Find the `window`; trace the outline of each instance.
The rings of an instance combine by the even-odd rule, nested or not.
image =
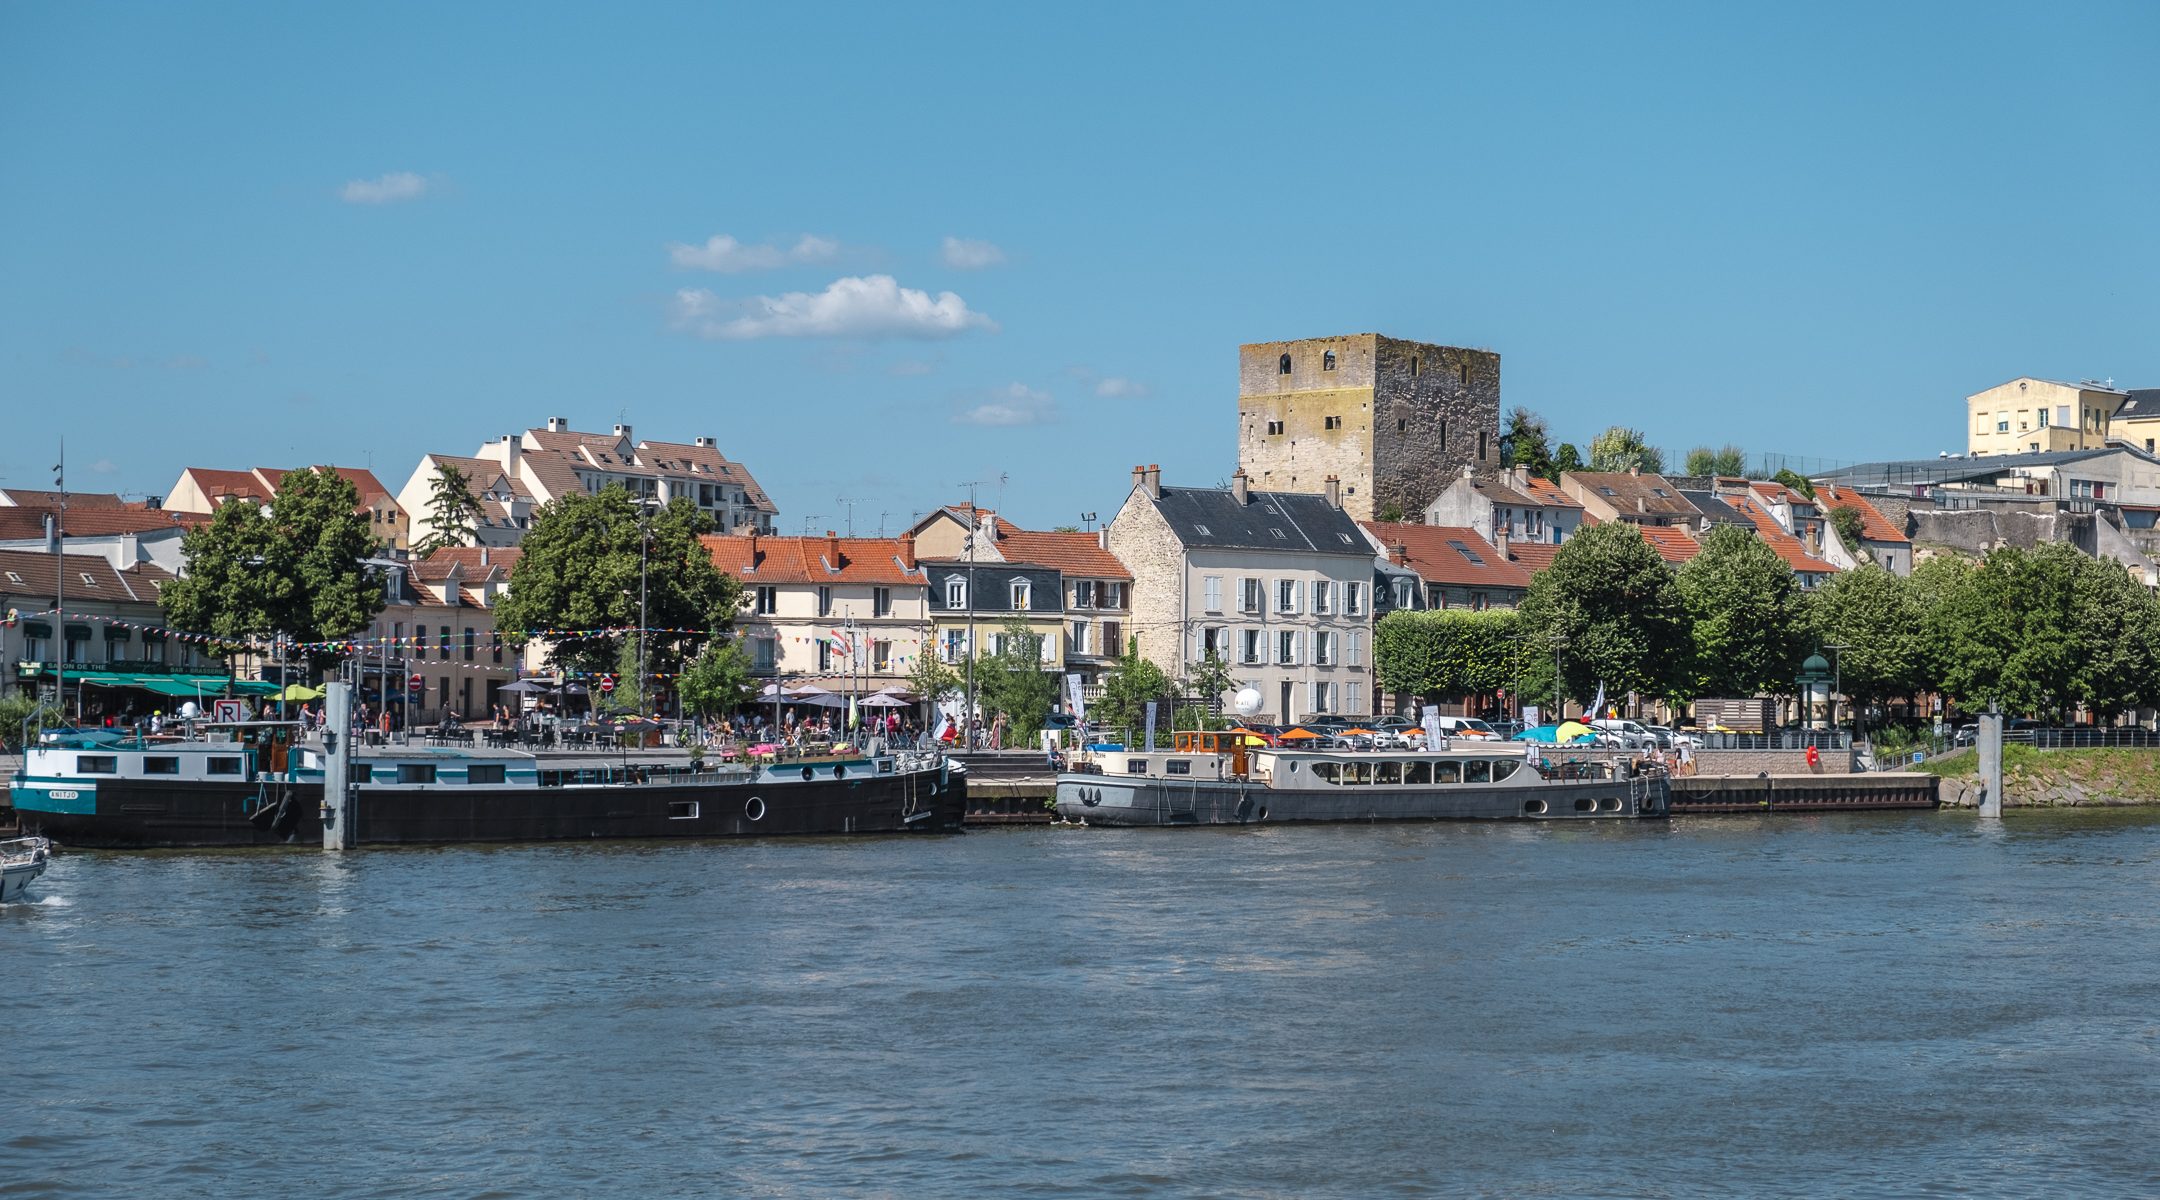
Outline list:
[[[1291,373],[1291,355],[1284,354],[1279,357],[1278,364],[1278,375],[1287,375]]]
[[[109,755],[79,755],[77,759],[77,773],[84,775],[117,775],[117,756]]]
[[[146,756],[142,761],[144,775],[171,775],[175,776],[179,774],[179,760],[177,756]]]
[[[946,607],[950,610],[964,609],[968,605],[966,580],[959,578],[950,578],[946,584]]]
[[[476,630],[470,627],[463,629],[463,660],[470,662],[475,660],[477,643],[476,638]]]
[[[2046,407],[2040,407],[2036,412],[2037,422],[2040,428],[2047,428],[2049,425],[2050,413]]]
[[[1094,607],[1094,582],[1087,580],[1076,580],[1073,584],[1073,607],[1077,609],[1085,609]]]
[[[1344,584],[1345,594],[1344,611],[1346,615],[1355,616],[1362,615],[1364,610],[1364,584],[1357,582],[1348,582]]]
[[[1345,692],[1345,711],[1355,714],[1362,713],[1366,710],[1362,698],[1362,682],[1351,682],[1346,685]]]
[[[1413,377],[1419,376],[1421,372],[1421,356],[1413,355],[1411,359],[1410,368],[1410,372]]]
[[[834,647],[831,642],[821,639],[817,642],[817,669],[821,672],[833,670],[834,652]]]
[[[436,782],[436,768],[434,764],[400,764],[397,769],[397,782],[401,784],[431,784]]]
[[[1102,627],[1102,653],[1108,656],[1121,655],[1125,650],[1121,623],[1116,621],[1105,621]]]
[[[12,571],[6,572],[7,580],[12,584],[19,585],[23,584],[23,579],[19,573]]]
[[[492,631],[490,636],[491,640],[490,648],[491,652],[491,661],[495,664],[502,663],[503,643],[500,631]]]
[[[754,668],[757,672],[770,673],[777,669],[777,639],[770,637],[758,637],[751,640]]]
[[[892,613],[892,606],[891,589],[887,587],[874,587],[872,598],[872,617],[889,617]]]
[[[243,774],[242,758],[235,756],[212,756],[207,759],[206,774],[214,776],[227,775],[238,776]]]
[[[1662,488],[1653,487],[1651,490],[1654,495],[1660,498],[1669,498],[1668,493]]]
[[[1085,620],[1075,620],[1070,623],[1068,635],[1068,643],[1071,653],[1078,655],[1088,655],[1094,652],[1090,641],[1091,623]]]
[[[1352,667],[1362,666],[1362,630],[1353,630],[1346,633],[1346,664]]]
[[[440,627],[439,642],[439,657],[446,662],[452,658],[452,637],[453,631],[450,625],[446,624]]]
[[[940,655],[943,662],[953,664],[961,662],[965,656],[966,638],[965,632],[960,630],[947,630],[942,633],[940,640]]]
[[[1031,593],[1031,586],[1028,580],[1015,578],[1010,583],[1011,608],[1015,611],[1026,611],[1030,609]]]
[[[1481,556],[1470,548],[1463,541],[1451,539],[1447,544],[1455,550],[1472,565],[1482,567],[1487,565]]]
[[[1433,779],[1434,784],[1457,784],[1461,782],[1461,764],[1452,760],[1432,763]]]
[[[1283,613],[1294,613],[1298,611],[1298,584],[1296,580],[1284,579],[1277,582],[1277,611]]]
[[[1176,775],[1188,775],[1192,772],[1190,760],[1166,760],[1164,767],[1165,774]]]
[[[2009,432],[2009,415],[2007,411],[2001,411],[1996,413],[1996,432],[2001,433],[2005,433]]]
[[[833,589],[829,586],[821,585],[816,588],[817,614],[821,617],[826,617],[832,615],[833,609]]]
[[[428,641],[428,626],[424,624],[416,624],[413,642],[413,657],[418,660],[423,660],[427,659]]]
[[[1334,649],[1334,635],[1327,631],[1320,631],[1314,635],[1314,664],[1324,666],[1334,665],[1333,657]]]
[[[763,585],[756,588],[755,610],[758,615],[771,615],[777,612],[777,587],[769,585]]]
[[[1403,763],[1384,760],[1375,764],[1375,784],[1380,785],[1396,785],[1403,783]]]
[[[2070,424],[2069,405],[2060,405],[2055,409],[2056,415],[2055,425],[2066,426]]]
[[[471,763],[467,768],[467,784],[501,784],[506,782],[506,769],[504,764]]]
[[[1239,662],[1244,665],[1258,665],[1264,662],[1264,632],[1257,629],[1245,629],[1240,631],[1240,649]]]
[[[1220,626],[1207,626],[1202,628],[1198,644],[1199,653],[1203,658],[1211,654],[1226,660],[1230,653],[1228,630]]]
[[[1281,631],[1277,634],[1278,646],[1277,661],[1279,665],[1295,665],[1297,660],[1297,633],[1293,631]]]
[[[885,673],[891,669],[891,660],[892,642],[888,640],[873,640],[871,644],[871,670],[875,673]]]
[[[1331,614],[1333,610],[1333,602],[1335,585],[1333,581],[1318,581],[1312,586],[1313,610],[1316,614]]]
[[[1468,373],[1467,364],[1463,364],[1459,366],[1459,383],[1462,385],[1467,385],[1468,379],[1467,380]]]
[[[1131,758],[1127,760],[1126,773],[1131,774],[1148,774],[1148,761],[1143,758]]]
[[[1272,420],[1267,423],[1267,433],[1270,435],[1280,435],[1284,433],[1284,422],[1279,420]]]
[[[669,801],[668,806],[668,815],[670,819],[698,819],[700,814],[700,802],[695,800],[688,801]]]
[[[1255,578],[1240,578],[1239,583],[1239,611],[1246,613],[1260,613],[1263,609],[1262,580]]]
[[[1333,696],[1333,684],[1321,682],[1310,684],[1310,711],[1316,713],[1326,713],[1334,711]]]
[[[88,586],[96,586],[96,581],[90,573],[82,572],[79,574],[83,583]]]
[[[1478,439],[1477,458],[1481,461],[1487,458],[1487,441],[1488,435],[1486,431],[1481,430],[1478,435]]]
[[[1335,430],[1341,428],[1342,424],[1342,417],[1338,415],[1329,415],[1324,418],[1324,428],[1328,430]]]
[[[1487,594],[1483,592],[1474,592],[1471,597],[1471,608],[1476,611],[1485,611],[1489,606]]]
[[[1282,529],[1271,527],[1270,532],[1277,540],[1287,540],[1286,534]]]
[[[1218,576],[1205,576],[1203,582],[1204,610],[1210,613],[1218,613],[1222,611],[1222,578]]]
[[[1331,350],[1324,352],[1322,362],[1322,371],[1332,371],[1336,369],[1337,359],[1336,353]]]

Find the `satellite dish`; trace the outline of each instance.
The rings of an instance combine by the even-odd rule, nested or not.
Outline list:
[[[1240,716],[1251,716],[1259,711],[1263,703],[1263,697],[1257,688],[1247,687],[1237,692],[1233,698],[1233,707]]]

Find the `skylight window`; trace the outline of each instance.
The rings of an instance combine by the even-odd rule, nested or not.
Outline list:
[[[1277,540],[1286,540],[1286,536],[1283,529],[1270,527],[1270,532]]]
[[[96,586],[96,581],[90,573],[84,572],[78,574],[85,585]]]
[[[1338,533],[1338,538],[1345,544],[1352,544],[1352,539],[1350,535],[1342,533]]]
[[[19,573],[12,571],[5,573],[10,583],[19,585],[23,583],[23,580]]]
[[[1211,531],[1207,525],[1196,523],[1194,527],[1197,533],[1202,536],[1212,536]]]
[[[1461,541],[1452,539],[1447,543],[1473,565],[1481,567],[1486,565],[1482,557]]]
[[[1668,494],[1664,489],[1653,487],[1651,490],[1655,496],[1662,498],[1669,498]]]
[[[1612,497],[1616,496],[1615,490],[1608,486],[1601,486],[1599,490],[1601,494],[1608,497]]]

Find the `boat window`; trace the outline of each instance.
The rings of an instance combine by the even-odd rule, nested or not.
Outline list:
[[[1191,765],[1188,760],[1167,760],[1165,764],[1165,773],[1175,775],[1189,775]]]
[[[1329,783],[1337,782],[1338,772],[1338,764],[1330,762],[1315,762],[1312,768],[1312,772],[1315,777]]]
[[[1433,764],[1434,780],[1435,784],[1456,784],[1461,782],[1461,769],[1459,763],[1452,761],[1441,761]]]
[[[1146,759],[1128,759],[1126,767],[1126,774],[1148,774],[1148,764]]]
[[[697,819],[699,815],[699,801],[671,801],[668,806],[670,819]]]
[[[1402,783],[1402,764],[1398,762],[1383,762],[1375,764],[1375,784],[1390,785]]]
[[[432,764],[400,764],[397,769],[398,775],[397,781],[402,784],[430,784],[436,782],[436,767]]]
[[[1491,781],[1491,761],[1479,759],[1466,761],[1463,765],[1464,771],[1464,782],[1469,783],[1485,783]]]
[[[77,759],[77,773],[87,775],[97,774],[110,775],[117,775],[117,757],[108,755],[79,755]]]
[[[1511,776],[1522,765],[1518,761],[1511,760],[1493,763],[1492,777],[1494,782],[1503,781]]]
[[[1343,764],[1343,772],[1341,782],[1348,785],[1369,785],[1372,781],[1372,764],[1363,762]]]
[[[207,761],[206,774],[211,775],[243,775],[242,758],[235,756],[210,756]]]
[[[1405,777],[1404,782],[1408,784],[1423,785],[1432,783],[1432,765],[1427,762],[1420,761],[1405,764]]]
[[[348,767],[348,782],[355,784],[368,784],[372,782],[372,767],[363,763],[350,763]]]
[[[179,775],[179,760],[177,756],[145,756],[142,761],[144,775]]]
[[[539,786],[544,787],[560,787],[565,786],[565,772],[548,770],[539,772]]]
[[[472,784],[500,784],[506,782],[506,772],[504,764],[476,764],[467,765],[467,783]]]

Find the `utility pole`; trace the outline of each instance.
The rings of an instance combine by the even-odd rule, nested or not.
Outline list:
[[[59,495],[59,514],[55,524],[54,550],[55,556],[55,655],[56,669],[55,700],[62,721],[66,720],[66,696],[65,692],[67,629],[64,607],[65,575],[65,548],[67,501],[64,467],[65,453],[63,436],[60,440],[59,462],[55,466],[55,485]]]
[[[981,531],[980,515],[976,497],[979,483],[969,481],[969,516],[970,531],[966,541],[968,557],[966,593],[967,623],[964,705],[961,744],[974,749],[975,696],[974,667],[976,652],[975,610],[976,606],[976,547]]]

